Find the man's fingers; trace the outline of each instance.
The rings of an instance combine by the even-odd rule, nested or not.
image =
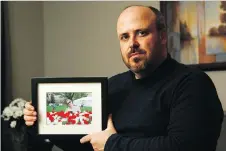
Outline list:
[[[24,119],[26,122],[32,122],[36,121],[37,118],[34,116],[26,116],[25,114]]]
[[[107,128],[111,128],[114,127],[112,119],[112,114],[110,114],[108,118],[107,127]]]
[[[24,115],[29,116],[36,116],[38,114],[34,111],[27,110],[26,107],[23,111]]]
[[[90,141],[91,139],[91,135],[88,135],[84,136],[84,137],[80,139],[80,143],[82,143],[82,144]]]
[[[27,102],[25,105],[25,108],[31,111],[34,111],[34,108],[31,104],[31,102]]]
[[[28,126],[31,126],[35,123],[33,122],[26,122],[24,123]]]

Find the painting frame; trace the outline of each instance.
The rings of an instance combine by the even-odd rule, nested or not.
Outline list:
[[[107,110],[107,103],[108,81],[108,77],[35,77],[31,79],[32,99],[32,104],[37,112],[38,113],[36,122],[34,123],[35,131],[36,135],[44,139],[48,139],[55,138],[53,139],[75,138],[79,139],[88,134],[95,132],[101,131],[107,128],[107,117],[108,119]],[[88,92],[92,93],[92,111],[89,115],[92,120],[91,124],[87,125],[82,125],[81,123],[76,125],[66,125],[68,124],[63,125],[57,124],[59,125],[48,125],[44,122],[48,120],[48,113],[47,111],[49,106],[47,106],[47,98],[45,98],[46,94],[50,92],[49,91],[69,93],[74,92],[72,93]],[[80,121],[83,116],[79,113],[84,113],[78,110]],[[65,111],[57,112],[53,111],[50,113],[66,113]],[[76,113],[72,114],[71,110],[68,115],[76,115]],[[69,121],[69,116],[65,118]],[[54,117],[60,117],[58,116],[54,115]]]
[[[222,71],[226,70],[226,60],[222,62],[203,63],[191,64],[186,64],[187,65],[191,67],[198,68],[204,71]],[[167,43],[169,40],[169,28],[172,28],[170,27],[172,26],[167,23],[168,22],[168,18],[167,16],[172,12],[168,12],[173,10],[171,9],[173,8],[169,9],[169,5],[176,2],[172,1],[160,1],[160,11],[163,15],[165,19],[167,28],[168,38]],[[184,62],[182,61],[178,61],[181,63],[185,64]],[[169,52],[169,48],[167,47],[168,52]],[[172,55],[171,57],[175,59]]]

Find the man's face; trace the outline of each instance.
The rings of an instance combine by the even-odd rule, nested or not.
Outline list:
[[[73,105],[71,101],[68,103],[69,108],[70,107],[74,106]]]
[[[160,37],[156,28],[156,17],[154,13],[148,8],[144,7],[134,6],[133,7],[127,8],[120,16],[118,20],[117,27],[117,31],[118,37],[120,41],[120,46],[122,58],[126,66],[132,71],[136,73],[139,73],[143,71],[147,68],[147,65],[154,63],[154,61],[158,55],[157,55],[161,49],[161,43],[162,43],[159,37]]]

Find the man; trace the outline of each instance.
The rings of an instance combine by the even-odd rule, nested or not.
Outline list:
[[[107,130],[85,136],[80,141],[83,145],[91,144],[95,151],[191,151],[214,151],[220,134],[223,115],[223,110],[214,85],[211,80],[204,72],[188,67],[173,60],[167,52],[166,44],[167,40],[166,29],[163,17],[158,10],[152,7],[138,6],[129,6],[119,16],[117,24],[117,32],[120,43],[120,47],[123,60],[125,64],[130,70],[114,76],[109,79],[109,106],[108,111],[113,115],[109,117]],[[33,125],[34,123],[30,116],[25,116],[26,124]],[[33,106],[27,104],[27,109]],[[25,110],[25,114],[28,115],[28,110]]]
[[[69,99],[67,99],[66,102],[68,106],[69,107],[67,107],[65,112],[71,111],[69,112],[76,113],[81,112],[81,110],[80,106],[73,104],[71,100]]]

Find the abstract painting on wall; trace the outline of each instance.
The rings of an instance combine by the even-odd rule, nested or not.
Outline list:
[[[205,70],[226,70],[226,2],[222,1],[175,1],[171,2],[160,2],[165,4],[160,8],[166,18],[166,22],[168,29],[168,50],[172,57],[178,61],[185,64],[197,66]]]
[[[208,55],[212,55],[216,58],[214,58],[216,62],[222,61],[226,61],[226,1],[207,1],[209,2],[205,2],[205,13],[206,19],[205,17],[206,41],[206,54]],[[214,11],[209,11],[212,10]]]

